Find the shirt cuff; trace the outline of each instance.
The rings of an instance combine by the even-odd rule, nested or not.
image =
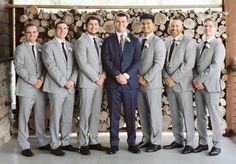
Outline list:
[[[126,73],[123,74],[127,80],[131,77]]]

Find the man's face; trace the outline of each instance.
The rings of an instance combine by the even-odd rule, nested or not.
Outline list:
[[[128,21],[126,17],[125,16],[121,17],[118,17],[118,15],[115,19],[114,24],[117,32],[118,32],[122,33],[126,31],[128,25]]]
[[[147,35],[151,33],[152,31],[153,33],[154,25],[154,24],[151,19],[142,19],[141,24],[141,29],[144,35]]]
[[[36,40],[38,36],[39,32],[37,31],[37,27],[35,26],[29,26],[26,28],[25,35],[26,39],[28,42],[32,42],[32,43],[36,42]]]
[[[99,29],[99,24],[98,20],[90,20],[87,24],[87,32],[91,35],[96,35]]]
[[[178,20],[173,20],[169,26],[169,31],[171,35],[171,36],[175,38],[176,37],[180,34],[182,33],[183,29],[182,23]]]
[[[207,36],[205,37],[209,37],[214,36],[217,30],[213,22],[211,21],[206,21],[204,24],[204,34]]]
[[[64,39],[68,33],[68,26],[66,24],[62,23],[61,23],[57,25],[56,32],[56,37],[60,39]]]

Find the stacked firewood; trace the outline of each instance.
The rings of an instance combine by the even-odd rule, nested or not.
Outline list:
[[[109,36],[109,34],[115,32],[115,28],[113,23],[115,14],[120,11],[108,10],[94,10],[94,12],[82,11],[77,9],[67,10],[59,10],[55,13],[42,10],[39,11],[37,7],[31,7],[25,10],[25,14],[19,16],[18,20],[24,25],[31,22],[39,26],[39,37],[37,41],[42,44],[53,38],[55,34],[55,26],[58,22],[63,21],[69,26],[69,32],[67,36],[68,41],[74,43],[81,35],[86,29],[85,22],[88,16],[93,14],[98,16],[101,20],[100,25],[99,36],[103,38]],[[129,15],[129,23],[128,28],[131,33],[138,37],[141,32],[140,15],[145,12],[152,13],[155,17],[155,34],[164,40],[168,35],[168,24],[170,19],[174,17],[180,18],[183,22],[184,30],[184,34],[189,36],[193,38],[199,43],[201,40],[203,33],[203,23],[206,18],[211,18],[215,20],[218,24],[218,30],[215,36],[223,41],[227,38],[226,30],[225,21],[227,14],[226,12],[207,10],[204,12],[196,12],[192,10],[187,11],[177,10],[163,10],[154,12],[154,10],[144,9],[129,9],[125,12]],[[226,126],[227,126],[225,118],[226,111],[225,106],[226,106],[225,91],[225,83],[227,79],[227,72],[225,68],[222,72],[221,85],[223,90],[220,95],[220,102],[219,106],[222,118],[222,132],[225,132]],[[107,103],[106,96],[104,96],[100,118],[100,131],[106,131],[109,127],[109,116],[108,107]],[[164,124],[163,129],[166,130],[171,126],[171,121],[169,108],[167,98],[164,92],[162,99],[163,105],[163,116]],[[125,123],[122,112],[121,114],[120,128],[124,127]],[[78,113],[80,112],[75,112],[75,117],[74,124],[78,124],[79,119]],[[140,127],[140,121],[137,112],[137,123],[137,127]],[[20,42],[24,41],[25,38],[22,31],[22,35]],[[77,126],[73,126],[75,131],[77,131]],[[211,128],[210,121],[208,126]],[[195,102],[193,105],[195,109]],[[78,111],[78,109],[74,109]]]

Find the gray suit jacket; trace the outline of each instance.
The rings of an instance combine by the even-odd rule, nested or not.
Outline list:
[[[178,42],[179,43],[177,46],[177,41],[173,51],[172,56],[170,62],[168,62],[169,54],[170,49],[172,42],[171,38],[166,38],[165,42],[167,49],[166,61],[164,66],[163,73],[163,77],[167,76],[171,76],[172,79],[176,81],[176,85],[173,86],[173,90],[177,92],[182,92],[189,91],[193,89],[192,82],[193,77],[193,73],[192,69],[193,69],[195,63],[196,53],[196,42],[192,39],[187,37],[182,34],[181,35]],[[169,89],[168,87],[167,90]]]
[[[103,73],[105,75],[103,71],[101,60],[101,50],[100,46],[102,43],[102,39],[98,37],[96,39],[97,44],[99,48],[99,55],[98,55],[93,41],[90,37],[88,33],[84,33],[75,43],[74,48],[75,55],[79,68],[79,77],[78,84],[80,88],[94,88],[98,87],[95,82],[98,78],[99,75]]]
[[[45,71],[45,69],[42,62],[41,55],[42,45],[38,44],[39,43],[36,44],[37,56],[37,61],[35,60],[34,55],[32,51],[32,48],[28,42],[25,42],[16,47],[15,56],[14,62],[16,73],[18,76],[16,88],[16,95],[21,96],[30,97],[34,97],[35,93],[39,90],[41,90],[42,89],[37,89],[33,86],[37,79],[42,79],[40,80],[44,81]]]
[[[225,48],[222,42],[214,38],[209,42],[210,47],[205,49],[202,54],[200,54],[202,49],[203,45],[204,42],[202,42],[198,45],[197,52],[196,63],[194,71],[194,79],[199,83],[203,83],[204,86],[208,92],[219,92],[221,91],[220,82],[220,76],[224,61],[225,55]]]
[[[47,75],[46,73],[45,81],[43,87],[43,91],[51,93],[57,94],[61,92],[65,89],[64,87],[67,81],[70,80],[74,81],[76,84],[78,73],[76,65],[74,58],[73,47],[73,45],[67,41],[66,42],[65,46],[68,48],[66,48],[67,58],[67,62],[66,60],[63,52],[62,47],[58,41],[54,38],[54,39],[48,42],[43,46],[42,57],[45,66],[47,70]],[[75,92],[74,86],[73,88],[67,90],[71,93],[71,94]]]
[[[142,75],[148,82],[146,89],[161,88],[162,86],[162,71],[165,60],[166,50],[165,43],[158,37],[154,35],[156,34],[152,34],[148,39],[146,42],[146,47],[144,46],[142,53],[142,61],[141,65],[139,69],[139,75]],[[139,38],[140,43],[142,43],[143,36]]]

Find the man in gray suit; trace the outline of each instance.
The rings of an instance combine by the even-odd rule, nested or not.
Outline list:
[[[203,41],[199,45],[197,49],[196,65],[195,66],[194,73],[193,84],[196,90],[195,95],[197,114],[197,127],[199,135],[199,146],[193,150],[195,152],[199,152],[203,151],[208,150],[207,133],[207,108],[209,113],[210,118],[213,132],[213,146],[208,155],[213,156],[218,155],[221,151],[221,144],[220,144],[222,137],[221,128],[220,113],[218,108],[219,104],[219,94],[221,90],[220,83],[220,79],[221,69],[222,69],[225,56],[225,48],[222,42],[218,40],[214,36],[217,30],[217,26],[216,22],[210,19],[206,19],[204,23],[204,32]]]
[[[80,119],[79,124],[80,130],[79,137],[80,153],[84,155],[89,155],[91,154],[89,149],[96,150],[104,151],[106,150],[102,145],[98,143],[98,138],[99,118],[100,114],[103,91],[103,85],[105,78],[105,74],[102,67],[101,60],[101,49],[100,47],[102,43],[102,39],[97,36],[97,31],[98,33],[99,27],[100,19],[94,15],[87,17],[86,24],[87,32],[83,34],[76,42],[74,48],[75,52],[75,56],[79,67],[79,93],[80,103],[79,107],[80,111]]]
[[[44,63],[47,70],[48,71],[46,75],[45,80],[43,87],[43,91],[47,92],[49,97],[49,101],[51,110],[50,124],[51,144],[52,149],[51,153],[58,156],[66,156],[65,152],[62,150],[73,151],[77,151],[77,148],[73,147],[69,142],[70,135],[71,129],[74,104],[75,85],[77,78],[78,73],[77,68],[75,64],[73,50],[73,45],[64,39],[68,32],[68,27],[65,23],[61,22],[56,25],[56,31],[54,39],[46,43],[43,47],[43,53],[42,58]],[[58,135],[60,131],[61,135]]]
[[[139,69],[138,81],[141,87],[138,93],[138,102],[137,100],[139,114],[141,123],[141,127],[143,134],[142,141],[138,144],[139,148],[146,147],[146,152],[154,152],[161,149],[160,143],[161,145],[162,130],[163,126],[162,125],[162,110],[161,106],[162,84],[162,69],[165,61],[166,49],[164,41],[163,41],[153,33],[154,27],[154,16],[149,14],[145,14],[140,17],[141,21],[141,28],[144,35],[139,39],[141,44],[142,52],[142,63]]]
[[[165,42],[167,49],[167,53],[166,60],[163,71],[163,75],[167,96],[169,103],[170,112],[172,121],[172,129],[175,139],[176,140],[169,145],[163,146],[164,149],[168,149],[179,148],[183,147],[185,141],[184,134],[184,124],[186,131],[186,141],[184,149],[182,151],[183,154],[185,154],[193,152],[194,138],[194,124],[193,101],[193,87],[191,82],[193,77],[193,68],[195,63],[196,51],[196,44],[194,40],[183,35],[182,32],[183,30],[182,21],[178,19],[172,19],[169,24],[169,32],[171,35],[171,37],[167,38]]]
[[[46,138],[45,129],[45,122],[44,118],[45,118],[44,112],[45,108],[45,96],[41,89],[43,82],[45,74],[45,69],[43,66],[41,58],[41,50],[42,46],[38,43],[36,41],[39,33],[37,27],[33,24],[27,24],[25,28],[25,33],[26,41],[17,47],[15,53],[15,59],[14,61],[16,73],[18,76],[16,87],[16,95],[19,96],[20,109],[19,110],[19,117],[18,138],[19,144],[22,150],[22,155],[30,157],[34,155],[30,148],[30,144],[28,141],[29,133],[28,124],[30,115],[33,107],[34,107],[35,124],[36,132],[36,136],[39,141],[39,150],[50,150],[50,146]]]

